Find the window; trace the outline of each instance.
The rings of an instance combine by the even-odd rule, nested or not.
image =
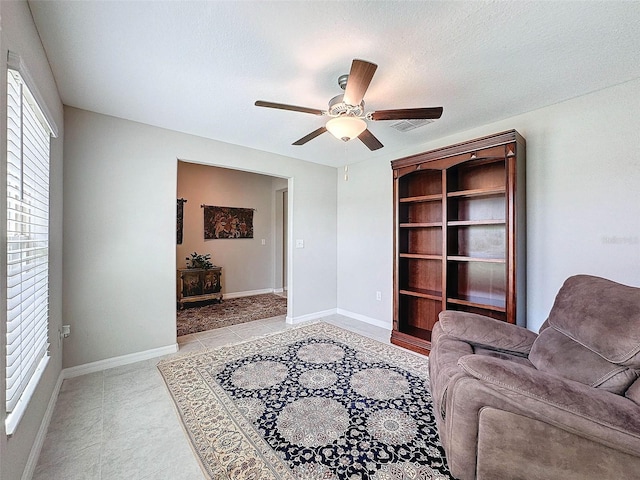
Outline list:
[[[48,360],[48,301],[49,279],[48,265],[49,247],[49,173],[51,129],[21,74],[17,70],[9,69],[7,79],[7,270],[7,330],[6,389],[7,431],[11,432],[19,420]]]

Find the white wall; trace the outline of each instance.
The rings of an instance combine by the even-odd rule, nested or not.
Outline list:
[[[187,263],[185,259],[195,252],[202,254],[211,254],[212,263],[223,267],[222,290],[224,294],[233,294],[274,288],[274,271],[275,267],[274,248],[276,234],[275,229],[275,209],[276,193],[273,186],[274,177],[242,171],[183,162],[178,162],[178,182],[177,197],[188,200],[184,205],[184,218],[183,243],[177,246],[177,268],[185,268]],[[253,218],[254,238],[240,239],[214,239],[204,240],[203,204],[207,205],[248,208],[255,209]],[[260,241],[265,239],[265,245]]]
[[[62,186],[63,109],[52,74],[26,2],[14,2],[0,2],[0,79],[1,116],[0,124],[2,143],[0,147],[2,182],[1,204],[3,236],[6,238],[6,135],[6,100],[7,50],[18,54],[26,66],[37,89],[59,130],[59,137],[51,141],[50,200],[50,259],[49,300],[50,360],[25,413],[13,436],[7,438],[5,434],[5,409],[0,407],[0,479],[12,480],[21,478],[26,465],[32,470],[38,457],[31,456],[32,446],[42,440],[40,428],[61,371],[62,355],[58,334],[62,321]],[[5,405],[5,376],[6,360],[5,341],[0,341],[0,405]],[[6,272],[6,245],[3,241],[0,256],[0,271]],[[6,293],[3,286],[0,296],[2,318],[6,318]],[[0,325],[0,338],[6,339],[6,322],[2,321]]]
[[[640,79],[544,108],[430,142],[419,147],[394,154],[385,159],[349,165],[349,182],[342,181],[342,173],[338,173],[338,308],[363,314],[391,326],[392,316],[391,304],[386,300],[392,297],[392,180],[389,160],[515,128],[525,137],[527,144],[527,254],[528,328],[537,331],[549,312],[558,289],[568,276],[580,273],[592,274],[640,287],[640,165],[638,100],[640,96]],[[382,302],[375,302],[375,290],[382,290]],[[420,130],[428,137],[428,126]]]
[[[65,106],[65,161],[64,190],[65,274],[64,310],[65,322],[72,325],[72,336],[66,340],[64,366],[69,367],[172,345],[176,340],[175,315],[175,283],[176,249],[175,230],[177,182],[177,160],[240,169],[252,172],[289,178],[292,236],[305,240],[305,249],[292,249],[292,279],[287,314],[294,319],[336,308],[336,193],[335,169],[315,164],[76,109]]]
[[[360,315],[362,319],[391,328],[393,309],[393,215],[392,173],[389,160],[380,160],[349,165],[346,181],[344,171],[339,168],[337,173],[338,193],[338,307],[343,313]],[[381,301],[376,300],[377,291],[381,292]]]

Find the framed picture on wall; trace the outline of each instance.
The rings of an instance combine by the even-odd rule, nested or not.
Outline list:
[[[254,209],[247,208],[224,207],[203,205],[204,211],[204,239],[224,239],[253,238],[253,217]]]

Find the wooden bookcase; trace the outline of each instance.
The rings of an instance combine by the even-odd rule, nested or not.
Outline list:
[[[431,333],[440,312],[446,309],[478,313],[522,326],[526,325],[525,226],[525,139],[513,130],[392,161],[394,185],[394,315],[391,342],[424,354],[429,354]]]

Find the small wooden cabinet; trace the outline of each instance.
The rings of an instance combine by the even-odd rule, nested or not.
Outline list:
[[[213,300],[222,301],[222,287],[221,283],[222,267],[214,267],[210,269],[177,269],[177,302],[180,309],[184,308],[184,303],[191,302],[199,302]]]
[[[430,351],[431,332],[441,310],[450,309],[477,313],[525,326],[525,139],[513,130],[393,161],[392,166],[394,182],[394,315],[391,342],[424,354]]]

